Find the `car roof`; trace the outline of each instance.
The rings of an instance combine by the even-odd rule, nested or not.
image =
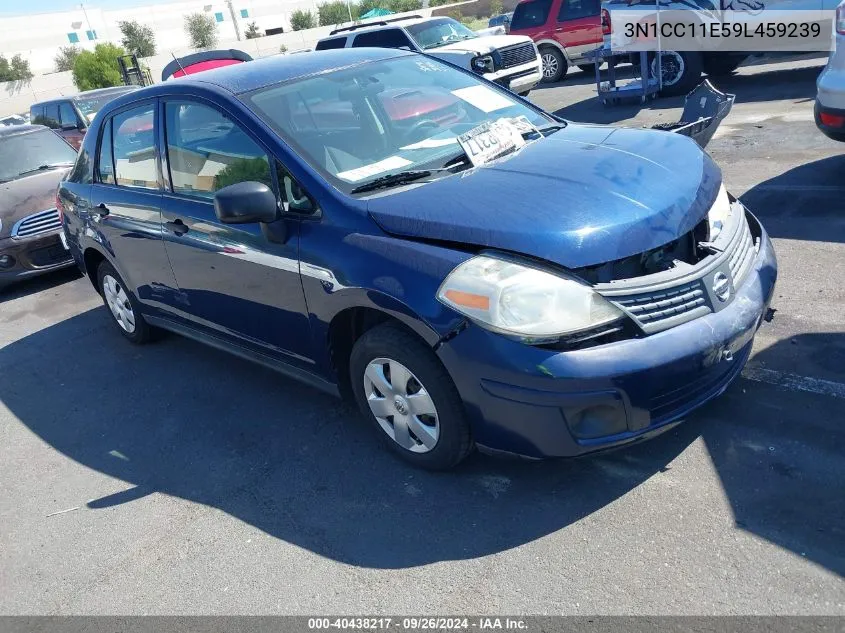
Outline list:
[[[82,97],[93,97],[117,93],[123,93],[132,91],[138,89],[139,86],[125,86],[119,86],[97,89],[80,92],[76,94],[63,96],[32,103],[30,108],[53,103],[65,101],[70,101]]]
[[[405,27],[440,19],[449,18],[452,16],[410,17],[389,19],[380,21],[376,19],[370,24],[366,22],[354,25],[354,28],[346,27],[341,27],[332,35],[322,38],[322,40],[338,38],[344,36],[348,36],[390,28],[401,27]]]
[[[150,88],[143,90],[143,94],[152,94],[158,86],[165,90],[167,86],[212,84],[235,94],[240,94],[271,85],[295,79],[331,72],[366,63],[410,55],[415,53],[398,49],[376,48],[359,48],[316,51],[293,55],[276,55],[249,62],[227,66],[169,80]]]
[[[50,129],[45,126],[40,125],[20,124],[22,125],[6,126],[0,127],[0,138],[3,138]]]

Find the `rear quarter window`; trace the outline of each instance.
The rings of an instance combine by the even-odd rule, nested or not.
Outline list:
[[[529,2],[524,2],[517,5],[511,23],[511,31],[541,26],[546,23],[552,4],[552,0],[532,0]]]
[[[317,43],[315,50],[324,50],[337,49],[344,48],[346,43],[346,36],[336,38],[324,40]]]

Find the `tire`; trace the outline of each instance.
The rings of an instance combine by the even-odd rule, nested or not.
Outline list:
[[[587,73],[593,74],[595,72],[595,68],[594,64],[578,64],[577,67],[584,72]]]
[[[546,46],[540,49],[540,53],[542,64],[542,76],[541,83],[553,83],[561,80],[566,74],[568,70],[568,63],[560,51],[550,46]]]
[[[520,97],[526,98],[528,97],[531,91],[529,90],[527,91],[525,91],[518,93]]]
[[[664,51],[660,54],[663,58],[664,86],[661,92],[661,96],[669,96],[686,95],[700,82],[703,69],[702,57],[700,53],[687,51],[683,52]],[[657,77],[657,55],[650,62],[650,75]],[[667,66],[670,62],[673,66]],[[677,68],[678,72],[673,72]]]
[[[744,60],[745,62],[746,57],[738,56],[727,54],[711,54],[703,58],[703,70],[709,76],[717,77],[729,75],[735,71]]]
[[[389,449],[411,464],[430,470],[445,470],[454,467],[470,453],[472,446],[470,429],[461,399],[451,378],[432,350],[417,338],[396,324],[385,323],[368,331],[354,343],[350,359],[350,375],[352,389],[361,412],[374,426],[378,434]],[[414,406],[429,413],[414,413]]]
[[[100,293],[112,321],[123,336],[134,344],[143,344],[155,339],[157,331],[146,322],[141,314],[139,303],[115,269],[108,261],[104,261],[99,264],[97,275]]]

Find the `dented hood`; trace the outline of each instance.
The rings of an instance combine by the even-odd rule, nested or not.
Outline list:
[[[691,139],[667,132],[570,124],[564,129],[533,143],[495,163],[369,200],[368,212],[385,231],[399,236],[456,242],[520,253],[574,268],[594,265],[641,253],[668,243],[690,230],[704,217],[717,196],[721,180],[720,168]]]

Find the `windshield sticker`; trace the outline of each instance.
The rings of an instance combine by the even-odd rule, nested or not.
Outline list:
[[[377,162],[354,169],[338,173],[337,176],[342,179],[352,182],[356,182],[364,179],[387,171],[404,168],[413,162],[398,156],[393,156]]]
[[[457,137],[450,137],[452,138],[439,139],[431,138],[399,148],[401,151],[423,149],[434,149],[459,143]]]
[[[516,104],[497,92],[483,85],[469,87],[452,91],[454,95],[486,113],[488,113],[515,105]]]
[[[458,141],[474,166],[482,165],[512,152],[524,146],[525,142],[520,131],[509,119],[502,118],[491,122],[486,122],[481,125],[458,137]]]
[[[419,69],[424,72],[445,72],[446,68],[442,65],[436,64],[430,61],[416,61],[416,64]]]

